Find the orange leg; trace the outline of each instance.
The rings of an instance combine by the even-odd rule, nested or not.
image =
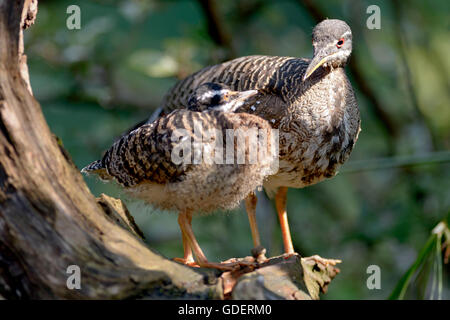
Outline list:
[[[191,247],[190,246],[188,242],[188,240],[185,234],[181,228],[182,235],[182,239],[184,252],[184,257],[182,258],[174,258],[175,261],[191,266],[198,266],[194,260]],[[190,226],[191,224],[192,218],[191,214],[189,217],[188,215],[188,222]]]
[[[256,196],[253,192],[249,194],[245,200],[246,209],[250,225],[254,247],[256,248],[260,246],[261,245],[259,232],[258,229],[256,219],[256,210],[257,198]]]
[[[192,218],[192,212],[187,210],[179,213],[179,217],[178,220],[182,234],[184,235],[186,241],[190,248],[193,252],[196,258],[197,262],[200,267],[210,268],[214,268],[222,270],[233,270],[241,264],[237,263],[213,263],[209,262],[204,254],[197,241],[193,232],[192,227],[190,222]]]
[[[288,188],[286,187],[280,187],[277,192],[275,197],[276,207],[280,223],[282,234],[285,252],[287,254],[294,254],[295,252],[293,248],[292,240],[289,227],[286,209],[287,192]]]
[[[256,211],[257,199],[256,195],[252,192],[247,197],[245,200],[246,208],[250,225],[252,236],[254,246],[251,252],[253,256],[257,261],[261,263],[267,260],[265,255],[266,249],[261,246],[261,242],[256,219]]]

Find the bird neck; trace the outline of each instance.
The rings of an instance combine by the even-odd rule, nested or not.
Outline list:
[[[343,70],[346,65],[347,61],[345,60],[333,60],[329,62],[322,66],[323,71],[324,69],[323,77],[325,74],[325,76],[332,72],[339,72],[343,71]]]
[[[337,86],[340,82],[342,84],[347,82],[345,71],[343,66],[339,66],[337,67],[321,67],[314,72],[306,81],[302,82],[300,86],[287,91],[283,98],[290,106],[292,106],[293,111],[297,109],[300,104],[301,109],[315,108],[317,104],[324,106],[334,105],[328,101],[336,95]]]

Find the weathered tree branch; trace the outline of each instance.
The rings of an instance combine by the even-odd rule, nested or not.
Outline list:
[[[162,257],[147,247],[142,239],[142,235],[122,202],[103,195],[97,201],[89,191],[76,167],[70,162],[47,125],[38,102],[32,96],[23,48],[22,30],[33,22],[37,8],[36,0],[9,1],[0,0],[0,297],[8,299],[73,299],[178,298],[221,299],[225,296],[243,298],[317,298],[317,289],[323,290],[337,271],[332,265],[320,268],[320,261],[305,260],[300,264],[297,257],[272,259],[266,266],[242,276],[251,270],[242,270],[240,274],[225,273],[219,276],[213,271],[189,268]],[[66,284],[69,275],[65,272],[70,265],[78,265],[81,270],[81,290],[69,290]],[[290,289],[277,294],[271,283],[279,284],[281,277]],[[305,269],[306,282],[303,277],[303,268],[308,261],[319,267]],[[252,288],[250,295],[244,289]]]
[[[221,62],[235,58],[235,51],[232,42],[231,37],[227,31],[221,19],[217,8],[217,4],[215,0],[198,0],[201,7],[207,23],[207,27],[209,35],[212,41],[218,46],[225,50],[224,54],[220,58]]]

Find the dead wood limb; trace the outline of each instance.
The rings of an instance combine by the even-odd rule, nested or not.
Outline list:
[[[218,10],[216,0],[198,0],[203,12],[204,16],[206,20],[207,24],[208,33],[211,39],[216,45],[225,50],[224,54],[218,59],[221,61],[226,61],[235,58],[236,56],[235,50],[233,46],[232,39],[225,26],[222,21],[221,16]]]
[[[33,1],[0,1],[0,8],[0,294],[6,298],[93,298],[168,297],[175,296],[205,298],[220,298],[220,283],[204,284],[204,274],[168,260],[153,252],[137,237],[108,216],[89,191],[77,169],[66,160],[45,121],[39,105],[28,89],[28,79],[23,71],[24,61],[22,57],[22,29],[21,16],[28,17],[28,7]],[[70,265],[78,265],[81,270],[81,290],[69,290],[65,284],[69,275],[65,272]]]

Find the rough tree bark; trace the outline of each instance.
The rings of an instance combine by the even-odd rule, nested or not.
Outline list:
[[[338,270],[330,265],[326,266],[313,259],[300,260],[297,256],[287,259],[275,258],[260,268],[248,273],[244,270],[234,273],[220,274],[214,271],[186,267],[165,258],[151,250],[140,237],[141,233],[121,201],[105,196],[95,199],[86,186],[81,175],[50,131],[43,116],[40,106],[32,94],[23,47],[23,30],[34,22],[37,11],[37,0],[0,0],[0,298],[13,299],[90,299],[167,298],[221,299],[225,297],[244,298],[274,298],[305,299],[318,298],[318,290],[324,290]],[[69,290],[66,284],[68,277],[66,271],[69,265],[78,265],[81,270],[81,289]]]

